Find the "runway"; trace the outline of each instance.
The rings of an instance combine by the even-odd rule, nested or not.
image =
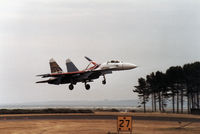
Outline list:
[[[88,120],[86,119],[91,120],[116,120],[118,115],[106,115],[88,114],[79,114],[75,115],[71,114],[39,114],[41,115],[33,114],[29,115],[29,114],[27,115],[0,115],[0,121],[13,120],[14,122],[14,120],[18,121],[23,120]],[[156,121],[170,121],[187,122],[200,122],[200,118],[188,117],[187,118],[183,117],[174,117],[156,116],[150,116],[134,115],[134,114],[130,116],[132,116],[133,120],[139,120]]]

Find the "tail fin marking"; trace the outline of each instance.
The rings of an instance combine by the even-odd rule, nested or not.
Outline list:
[[[49,63],[50,65],[51,73],[59,73],[64,72],[62,70],[55,60],[53,58],[51,59],[50,59]]]

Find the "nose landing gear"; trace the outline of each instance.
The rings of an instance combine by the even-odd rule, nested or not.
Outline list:
[[[106,84],[106,80],[105,75],[103,75],[103,79],[102,84],[106,85],[104,84]]]
[[[103,80],[102,83],[103,84],[105,85],[106,84],[106,80]]]

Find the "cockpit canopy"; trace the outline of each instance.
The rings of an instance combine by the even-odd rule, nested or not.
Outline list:
[[[116,60],[112,60],[110,61],[106,62],[108,63],[120,63],[120,61]]]

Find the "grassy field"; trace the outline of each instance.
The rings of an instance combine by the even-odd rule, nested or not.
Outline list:
[[[111,134],[116,134],[117,132],[117,121],[115,120],[98,120],[94,119],[96,120],[21,120],[17,121],[5,120],[0,121],[0,134],[56,134],[106,134],[110,133]],[[200,132],[200,122],[196,123],[192,123],[188,125],[187,125],[189,122],[181,122],[156,121],[134,120],[133,123],[133,134],[199,134]],[[175,116],[182,117],[193,117],[199,118],[199,116],[189,115],[163,114],[157,113],[151,114],[136,113],[136,114],[148,116],[150,115],[157,116],[172,116],[177,117]],[[109,114],[107,113],[95,113],[98,114]],[[117,113],[108,113],[111,115]],[[188,126],[183,127],[181,127],[185,125],[186,125]]]

